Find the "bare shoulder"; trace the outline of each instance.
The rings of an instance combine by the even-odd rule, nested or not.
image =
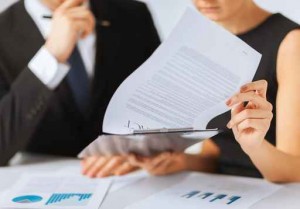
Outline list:
[[[285,77],[291,75],[295,75],[296,72],[298,76],[299,75],[300,69],[300,29],[296,29],[296,30],[291,31],[284,39],[281,44],[278,52],[277,65],[277,72],[279,81],[282,77]]]
[[[296,49],[300,50],[299,45],[300,47],[300,28],[298,29],[296,29],[287,34],[287,35],[282,42],[280,46],[280,51],[291,50]]]

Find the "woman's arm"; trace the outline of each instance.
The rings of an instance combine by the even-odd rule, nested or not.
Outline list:
[[[276,147],[275,147],[262,138],[257,138],[253,137],[251,141],[253,143],[261,141],[258,146],[253,149],[249,148],[249,144],[242,140],[238,139],[243,137],[238,135],[238,130],[236,135],[237,140],[241,145],[249,156],[255,165],[266,179],[275,182],[291,182],[300,181],[300,127],[299,123],[300,115],[300,96],[299,92],[300,88],[300,30],[297,30],[290,33],[281,44],[278,55],[277,69],[277,73],[279,88],[277,96],[277,107],[276,111],[277,115],[276,140]],[[267,129],[266,125],[261,124],[260,129]],[[248,119],[253,119],[253,116],[248,115]]]
[[[300,181],[300,157],[294,156],[290,153],[284,153],[274,146],[272,145],[264,138],[269,128],[272,117],[272,106],[266,99],[266,95],[267,83],[263,81],[260,81],[246,86],[246,90],[235,96],[230,100],[229,104],[232,108],[232,116],[231,120],[228,124],[228,127],[233,129],[234,134],[241,147],[253,162],[267,180],[275,182],[291,182]],[[245,108],[242,102],[249,102]]]

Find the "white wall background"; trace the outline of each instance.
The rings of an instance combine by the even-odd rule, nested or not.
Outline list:
[[[191,3],[191,0],[141,0],[139,1],[147,2],[152,12],[159,31],[163,39],[168,35],[171,30],[175,25],[177,21],[183,13],[186,6]],[[281,12],[290,18],[300,23],[300,0],[255,0],[257,3],[266,9],[275,12]],[[12,3],[18,0],[0,0],[0,12]]]

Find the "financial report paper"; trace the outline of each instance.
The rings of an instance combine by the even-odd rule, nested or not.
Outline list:
[[[126,209],[151,209],[155,208],[192,209],[197,209],[201,208],[210,209],[247,209],[257,202],[271,195],[281,189],[283,187],[260,179],[236,177],[208,174],[193,173],[181,182],[167,189],[152,195],[145,199],[135,203],[125,208]]]
[[[0,201],[0,208],[41,209],[45,208],[54,209],[62,209],[60,208],[69,209],[98,209],[106,195],[111,184],[112,180],[91,179],[84,177],[70,175],[38,174],[31,175],[27,174],[22,176],[18,182],[5,194],[3,196]]]

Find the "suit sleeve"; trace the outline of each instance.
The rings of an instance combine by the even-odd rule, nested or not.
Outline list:
[[[0,63],[0,166],[6,165],[11,158],[19,151],[25,148],[43,116],[46,111],[48,101],[52,95],[52,91],[43,84],[32,72],[28,67],[24,69],[13,83],[10,85],[4,75],[5,70],[3,64]]]

